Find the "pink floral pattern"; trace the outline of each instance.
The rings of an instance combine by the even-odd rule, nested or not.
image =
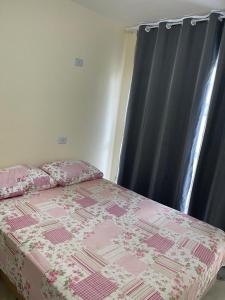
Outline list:
[[[130,300],[134,299],[167,300],[193,300],[200,299],[216,275],[221,266],[225,264],[225,233],[221,230],[148,199],[103,179],[98,179],[77,184],[44,191],[32,191],[18,198],[0,202],[0,267],[3,271],[16,286],[26,300],[64,300],[81,299],[94,300],[109,299],[114,300],[121,299]]]
[[[29,167],[29,168],[27,171],[27,175],[23,178],[23,182],[26,189],[27,190],[35,190],[39,191],[49,189],[57,186],[57,182],[48,174],[42,170],[38,168],[33,167]]]
[[[91,180],[102,178],[103,176],[102,172],[90,164],[86,162],[77,160],[69,160],[65,161],[60,161],[44,164],[41,168],[55,179],[59,185],[63,186],[70,185],[81,182]]]
[[[0,170],[0,200],[13,197],[19,196],[24,194],[25,190],[25,188],[22,182],[27,174],[28,172],[28,168],[24,166],[20,165],[12,167],[3,169]]]

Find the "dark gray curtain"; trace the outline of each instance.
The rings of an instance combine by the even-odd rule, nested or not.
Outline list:
[[[189,213],[193,216],[203,220],[213,225],[225,230],[225,26],[224,26],[218,62],[218,66],[213,93],[212,95],[211,104],[204,140],[202,147],[191,198]]]
[[[121,185],[164,204],[177,209],[181,209],[181,202],[187,171],[190,161],[192,145],[198,130],[198,123],[209,82],[209,77],[218,55],[222,31],[222,22],[218,20],[219,15],[213,12],[208,21],[198,22],[195,26],[191,25],[191,19],[185,19],[182,25],[175,25],[170,29],[166,29],[166,23],[160,23],[159,27],[146,32],[144,25],[140,27],[138,35],[134,71],[126,121],[125,132],[121,155],[118,182]]]

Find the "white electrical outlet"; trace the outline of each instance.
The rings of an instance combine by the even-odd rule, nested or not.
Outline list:
[[[61,137],[58,137],[57,142],[59,144],[67,144],[67,137],[63,136],[59,136]]]

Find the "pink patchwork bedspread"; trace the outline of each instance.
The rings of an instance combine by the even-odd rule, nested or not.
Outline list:
[[[34,300],[49,299],[53,300],[72,299],[99,300],[105,299],[164,300],[184,299],[189,300],[198,299],[202,296],[216,274],[225,261],[225,234],[220,230],[134,193],[103,179],[100,179],[66,187],[31,193],[22,197],[10,199],[0,202],[0,267],[17,287],[19,292],[27,299]]]

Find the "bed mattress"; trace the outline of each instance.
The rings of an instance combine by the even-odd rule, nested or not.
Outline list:
[[[0,268],[7,276],[27,300],[41,300],[45,299],[58,300],[68,300],[77,299],[94,300],[109,299],[164,300],[185,299],[189,300],[200,299],[216,275],[221,266],[225,264],[225,236],[224,232],[212,226],[141,196],[104,179],[98,179],[62,188],[56,188],[40,192],[32,192],[24,196],[5,200],[0,202]]]

